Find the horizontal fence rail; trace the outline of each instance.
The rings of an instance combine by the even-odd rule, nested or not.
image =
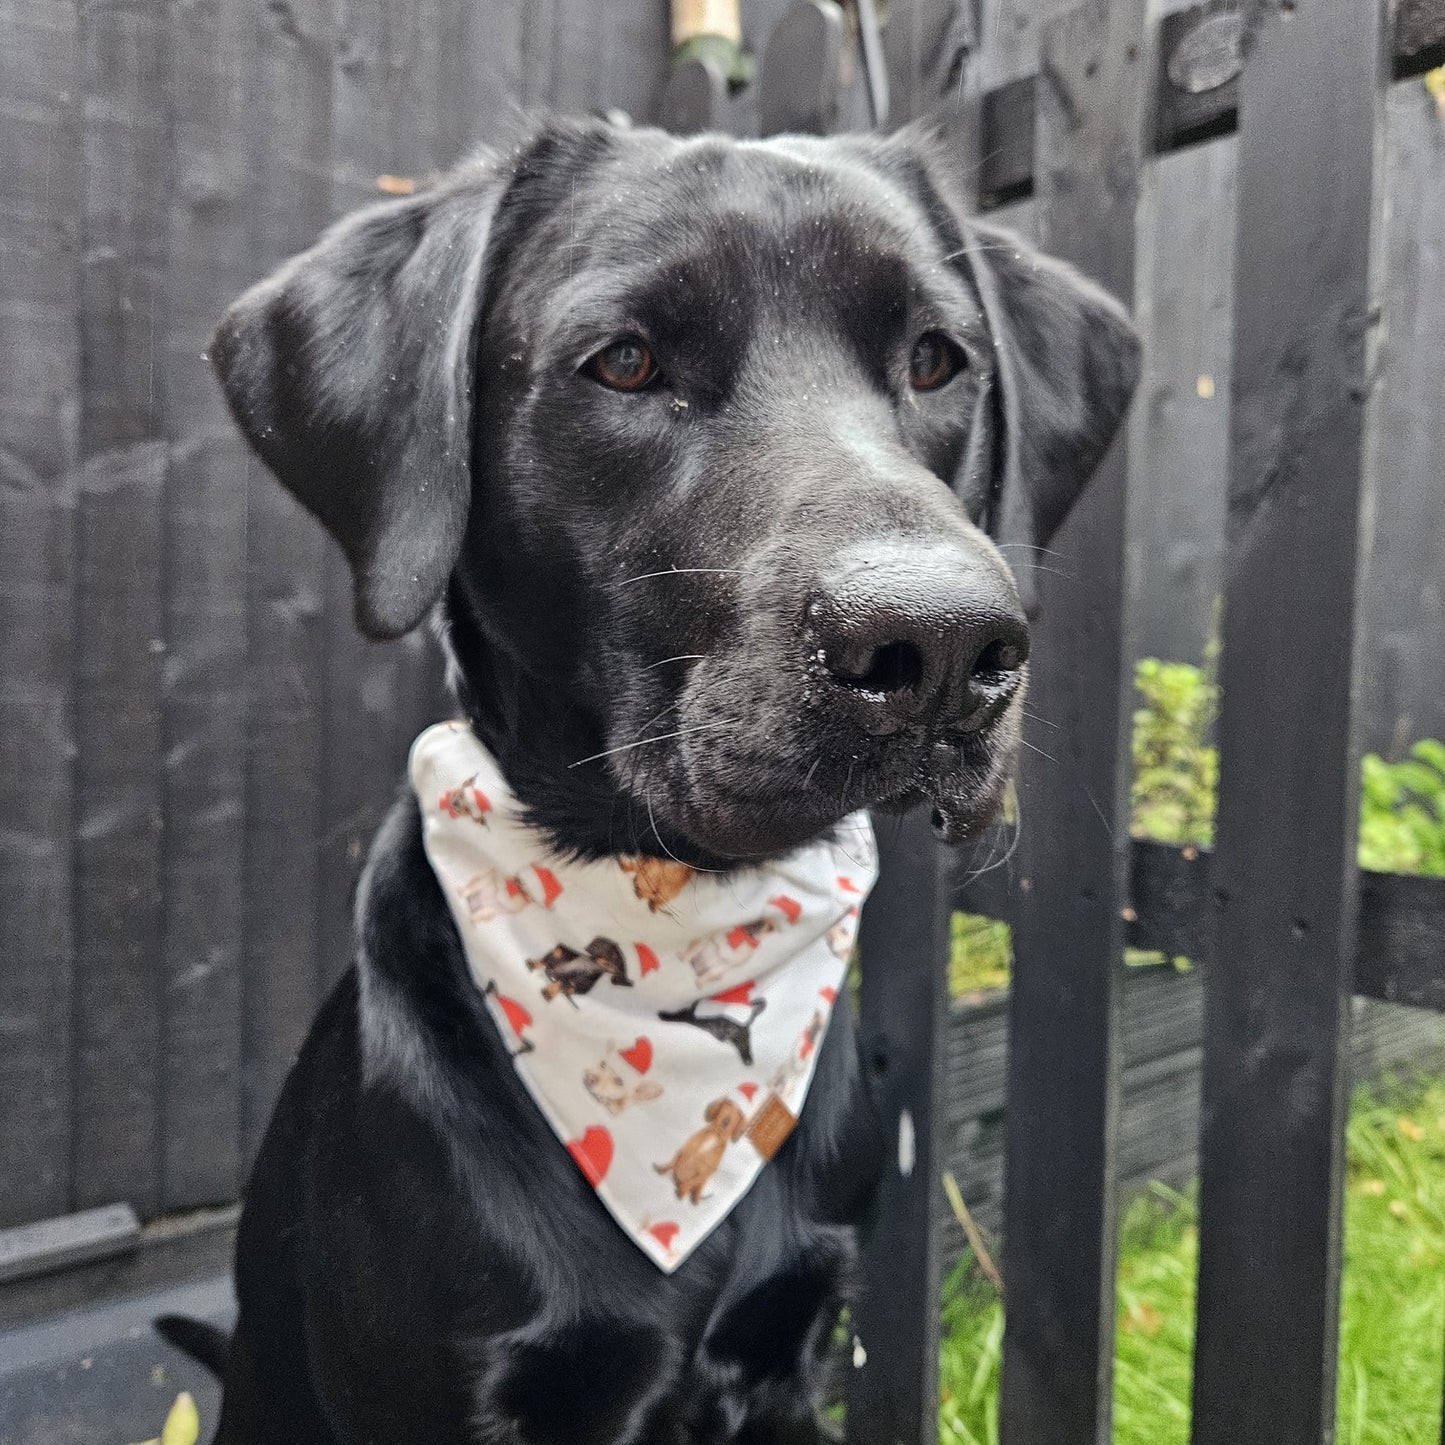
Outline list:
[[[1358,996],[1445,1012],[1445,879],[1360,871],[1360,907],[1351,989]],[[1124,913],[1126,946],[1207,964],[1213,951],[1213,853],[1208,849],[1136,839],[1131,842],[1128,899]],[[970,877],[960,863],[951,895],[954,907],[1008,922],[1017,906],[1019,881],[1002,868]]]
[[[1238,129],[1239,77],[1243,67],[1244,4],[1205,1],[1171,13],[1159,20],[1152,146],[1156,154],[1233,133]],[[987,210],[1033,194],[1035,181],[1034,138],[1038,76],[1029,73],[986,92],[980,99],[981,150],[978,189],[982,206]],[[1402,80],[1445,64],[1445,7],[1436,0],[1418,0],[1402,5],[1393,34],[1391,74]]]

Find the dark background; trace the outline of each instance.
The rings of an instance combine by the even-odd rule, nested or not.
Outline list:
[[[670,49],[666,0],[414,0],[140,0],[121,8],[69,0],[0,0],[0,607],[0,1226],[123,1199],[145,1216],[234,1198],[282,1077],[322,992],[348,960],[350,889],[413,735],[445,707],[429,638],[366,645],[351,630],[348,582],[339,555],[250,456],[230,426],[201,354],[224,304],[343,211],[376,196],[378,176],[422,178],[485,142],[505,142],[534,110],[654,112]],[[1139,311],[1148,364],[1133,428],[1138,648],[1144,654],[1198,660],[1219,586],[1228,420],[1235,139],[1229,136],[1166,155],[1148,168],[1140,215]],[[1392,753],[1420,735],[1445,736],[1445,427],[1440,359],[1445,332],[1445,122],[1417,78],[1392,87],[1388,133],[1389,267],[1380,507],[1363,697],[1367,745]],[[895,2],[888,23],[899,115],[955,104],[1037,68],[1038,4],[986,0],[977,54],[945,97],[950,5]],[[746,37],[760,53],[783,0],[742,0]],[[1030,202],[996,213],[1028,231]],[[863,123],[856,83],[844,113]]]

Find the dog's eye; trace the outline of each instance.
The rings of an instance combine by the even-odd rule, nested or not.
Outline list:
[[[649,348],[638,337],[628,336],[615,341],[587,361],[582,369],[588,376],[610,389],[628,392],[641,390],[655,378],[657,369]]]
[[[966,366],[967,360],[960,348],[941,332],[933,331],[923,334],[914,345],[909,364],[909,380],[914,390],[925,391],[936,390],[946,384]]]

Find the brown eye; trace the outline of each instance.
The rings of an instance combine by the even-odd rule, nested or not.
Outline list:
[[[923,334],[916,342],[910,357],[909,370],[909,382],[915,390],[924,391],[936,390],[948,383],[968,363],[961,349],[941,332],[934,331]]]
[[[610,389],[627,392],[642,390],[654,377],[657,370],[650,350],[638,337],[623,337],[595,355],[582,368],[588,376]]]

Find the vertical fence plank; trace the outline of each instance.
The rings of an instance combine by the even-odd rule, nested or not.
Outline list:
[[[7,163],[0,177],[0,255],[4,256],[5,282],[0,303],[0,551],[0,1029],[0,1095],[6,1127],[0,1131],[0,1227],[66,1210],[70,1187],[70,1027],[72,996],[72,771],[74,765],[72,643],[73,494],[80,378],[77,224],[80,186],[76,9],[71,0],[7,0],[0,4],[0,109],[6,129]]]
[[[881,872],[862,919],[861,1035],[863,1052],[883,1126],[887,1165],[876,1211],[877,1222],[864,1250],[862,1286],[853,1319],[853,1369],[846,1397],[849,1445],[929,1445],[937,1431],[940,1261],[939,1235],[932,1222],[939,1191],[941,1098],[949,936],[949,862],[933,835],[924,809],[901,820],[880,819]]]
[[[163,408],[172,447],[166,498],[165,749],[162,770],[166,824],[164,853],[162,1206],[173,1209],[233,1198],[240,1184],[239,1095],[244,884],[246,668],[246,446],[231,422],[203,353],[222,308],[254,278],[249,233],[254,188],[243,138],[253,100],[255,23],[247,7],[216,0],[171,1],[174,188],[169,218],[168,325],[161,372]]]
[[[1207,976],[1201,1178],[1201,1242],[1193,1440],[1199,1445],[1266,1439],[1273,1445],[1314,1445],[1333,1437],[1342,1162],[1347,1054],[1341,1046],[1357,918],[1358,760],[1352,713],[1365,526],[1372,507],[1373,469],[1363,463],[1376,322],[1371,251],[1388,28],[1383,4],[1317,0],[1298,8],[1256,3],[1245,15],[1250,39],[1241,95],[1234,385],[1220,736],[1222,766],[1214,870],[1217,941]]]
[[[1048,572],[1040,569],[1040,617],[1034,633],[1030,710],[1053,726],[1034,728],[1021,771],[1020,905],[1015,922],[1015,968],[1011,991],[1004,1246],[1007,1320],[1001,1394],[1001,1437],[1011,1445],[1082,1445],[1109,1440],[1114,1260],[1114,1145],[1118,1088],[1114,1033],[1116,972],[1120,965],[1127,876],[1125,605],[1127,464],[1123,441],[1115,446],[1053,543]],[[1147,74],[1144,0],[1094,0],[1042,24],[1036,168],[1037,223],[1043,247],[1072,261],[1127,301],[1132,298],[1137,198]]]
[[[144,1213],[156,1208],[159,1182],[159,1032],[161,656],[164,644],[161,590],[162,506],[168,455],[158,412],[157,353],[165,334],[162,270],[170,171],[169,117],[165,101],[167,46],[163,0],[80,6],[84,84],[81,440],[84,455],[78,513],[76,593],[76,955],[73,1201],[78,1208],[124,1198]]]
[[[320,888],[317,842],[323,819],[322,764],[325,668],[324,582],[328,539],[259,462],[248,467],[248,547],[249,690],[242,1100],[242,1148],[249,1159],[265,1129],[273,1102],[314,1012],[321,972],[318,943]],[[261,26],[254,130],[256,274],[314,241],[330,217],[333,53],[335,23],[331,0],[299,0],[295,3],[250,11]]]

